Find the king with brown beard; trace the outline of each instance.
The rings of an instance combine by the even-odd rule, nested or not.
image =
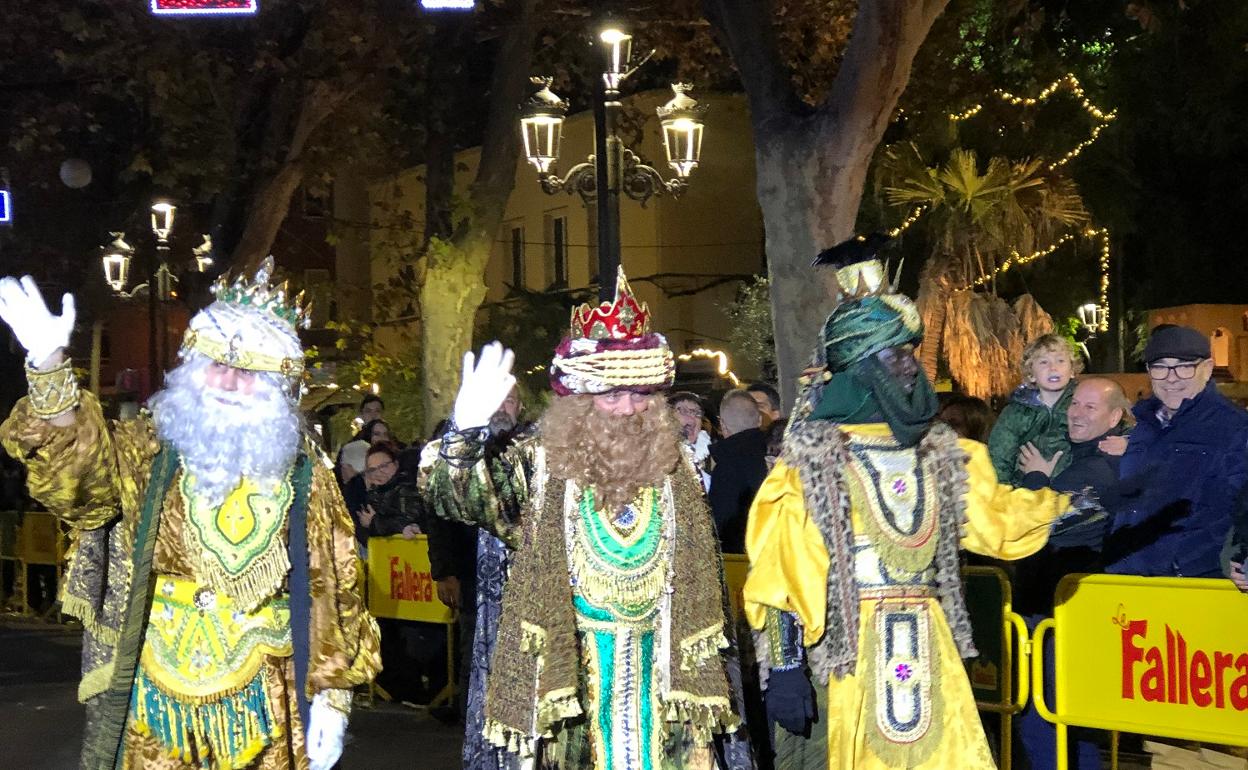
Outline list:
[[[677,426],[661,395],[674,379],[674,359],[664,337],[649,330],[649,309],[634,297],[621,270],[614,302],[574,310],[571,332],[556,349],[550,380],[556,395],[533,436],[518,441],[496,462],[487,461],[483,451],[490,417],[514,384],[511,353],[497,343],[484,347],[478,360],[468,352],[451,426],[441,441],[429,445],[422,460],[422,480],[438,516],[483,525],[515,549],[489,668],[484,720],[484,737],[499,749],[497,767],[537,763],[543,768],[617,770],[712,767],[711,738],[737,726],[722,651],[726,646],[722,577],[715,538],[698,476],[682,447]]]

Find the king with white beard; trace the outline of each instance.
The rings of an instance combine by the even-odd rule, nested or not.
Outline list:
[[[151,414],[135,420],[107,422],[92,394],[79,392],[66,351],[75,315],[72,295],[65,295],[60,316],[51,314],[31,277],[0,279],[0,315],[26,350],[30,397],[20,400],[0,431],[5,451],[25,462],[31,494],[76,531],[62,595],[63,609],[84,622],[83,678],[78,691],[88,716],[81,762],[82,768],[328,770],[340,757],[353,686],[372,680],[380,666],[376,625],[364,609],[350,520],[331,473],[304,429],[296,403],[304,356],[296,331],[304,312],[269,281],[273,263],[267,261],[251,280],[214,285],[215,301],[192,318],[180,351],[180,363],[149,403]]]

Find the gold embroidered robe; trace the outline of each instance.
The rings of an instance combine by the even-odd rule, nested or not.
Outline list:
[[[108,645],[115,642],[119,629],[107,627],[104,616],[129,583],[128,555],[159,443],[148,419],[106,422],[96,398],[84,391],[74,426],[57,427],[31,414],[27,399],[21,399],[0,429],[0,441],[9,454],[25,463],[31,496],[76,530],[77,545],[71,552],[64,586],[73,585],[79,574],[108,565],[107,592],[103,608],[64,591],[62,595],[64,610],[82,619],[87,634],[79,696],[91,715],[91,700],[106,689],[113,669]],[[381,668],[377,627],[365,608],[351,520],[331,472],[321,463],[319,451],[309,441],[305,449],[314,465],[307,509],[311,611],[307,697],[323,691],[337,691],[333,700],[347,708],[350,688],[370,681]],[[245,766],[265,770],[295,770],[308,766],[294,693],[294,667],[291,657],[265,656],[261,669],[265,689],[284,740],[276,740]],[[175,476],[165,497],[153,562],[154,573],[196,581],[196,568],[185,552],[182,528],[189,526]],[[167,749],[136,730],[131,712],[125,738],[125,767],[175,770],[199,766],[174,758]],[[90,535],[112,525],[116,525],[102,547]]]
[[[913,768],[920,770],[993,770],[993,763],[955,641],[934,590],[934,557],[913,558],[928,543],[923,532],[935,524],[938,496],[930,489],[920,499],[928,510],[916,510],[916,536],[886,545],[876,541],[882,522],[868,506],[878,506],[882,495],[913,490],[917,477],[901,468],[857,467],[845,471],[854,541],[854,576],[860,597],[856,672],[838,679],[834,674],[819,696],[821,726],[806,740],[777,727],[777,770]],[[829,556],[823,536],[806,506],[800,472],[779,460],[756,495],[747,530],[747,549],[751,566],[744,590],[745,613],[754,629],[763,629],[769,607],[797,614],[808,650],[823,637],[827,618]],[[961,545],[969,551],[1001,559],[1018,559],[1038,551],[1048,539],[1049,523],[1066,508],[1067,498],[1049,490],[1031,491],[999,484],[984,444],[960,439],[959,446],[967,455],[968,488],[964,497],[966,520]],[[849,442],[891,441],[891,431],[885,424],[839,425]],[[906,728],[922,731],[926,746],[907,746]],[[915,649],[889,649],[888,638],[916,640]],[[930,722],[899,726],[898,714]],[[914,706],[888,706],[916,693]],[[866,490],[866,481],[874,477],[882,482],[878,491]],[[896,568],[909,557],[911,570]],[[851,464],[863,461],[850,451]]]

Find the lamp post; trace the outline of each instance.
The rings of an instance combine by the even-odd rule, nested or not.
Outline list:
[[[1089,364],[1092,363],[1091,354],[1087,343],[1097,336],[1105,319],[1105,308],[1100,304],[1093,302],[1083,304],[1077,309],[1078,317],[1081,325],[1080,332],[1076,337],[1078,344]]]
[[[174,296],[174,284],[180,280],[169,265],[170,243],[178,207],[167,201],[157,201],[151,207],[151,233],[155,240],[155,249],[146,261],[147,280],[127,290],[131,269],[136,252],[135,247],[128,243],[124,232],[111,232],[112,241],[101,249],[101,260],[106,282],[117,296],[131,300],[141,292],[146,292],[148,305],[150,386],[154,388],[157,374],[165,359],[160,348],[161,335],[159,331],[163,325],[160,321],[161,304]],[[192,250],[196,272],[204,273],[213,265],[211,237],[204,235],[202,244]]]
[[[594,118],[594,153],[560,177],[556,170],[568,104],[551,91],[551,77],[533,77],[534,84],[542,87],[522,106],[520,125],[526,157],[539,174],[539,182],[546,194],[578,193],[586,204],[596,203],[600,300],[612,301],[620,258],[619,200],[621,192],[644,206],[650,198],[667,194],[675,198],[684,192],[700,159],[706,107],[689,97],[690,84],[673,84],[674,97],[656,111],[662,123],[665,155],[676,176],[669,181],[625,147],[617,132],[621,85],[647,58],[632,65],[632,37],[620,24],[612,22],[601,27],[597,41],[603,56],[603,71],[595,83],[593,106]]]
[[[1078,317],[1083,327],[1087,330],[1089,337],[1094,336],[1100,330],[1104,320],[1105,312],[1103,307],[1096,303],[1090,302],[1083,305],[1078,308]]]

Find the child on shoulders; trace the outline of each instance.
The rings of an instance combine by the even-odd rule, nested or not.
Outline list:
[[[1069,340],[1054,334],[1046,334],[1027,344],[1022,357],[1023,382],[1012,394],[1009,402],[996,421],[988,441],[989,451],[999,482],[1018,486],[1022,477],[1019,467],[1020,452],[1026,447],[1049,460],[1056,458],[1058,462],[1051,475],[1059,474],[1069,462],[1070,445],[1067,430],[1067,411],[1075,386],[1074,377],[1083,370],[1083,361]]]

